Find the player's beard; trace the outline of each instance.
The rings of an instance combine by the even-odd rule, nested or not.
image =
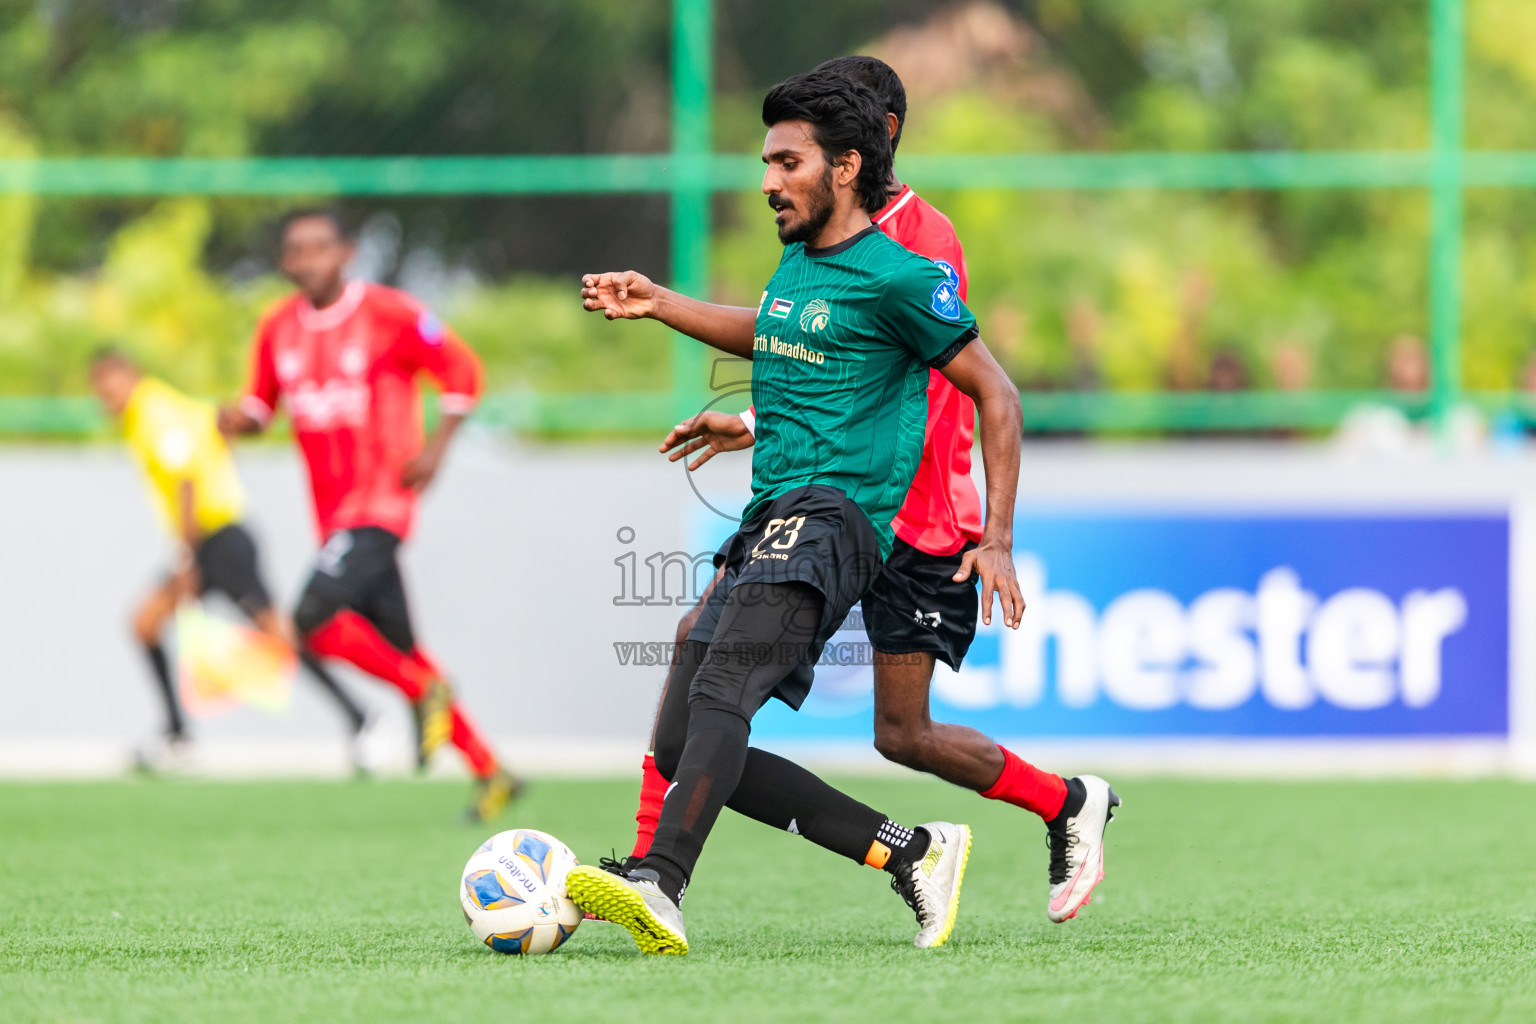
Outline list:
[[[832,183],[833,170],[829,165],[825,170],[817,184],[810,189],[803,201],[805,208],[803,217],[797,222],[786,221],[778,226],[778,236],[782,244],[787,245],[799,242],[807,242],[818,235],[829,221],[835,206],[835,198]],[[775,195],[769,197],[769,203],[776,211],[786,207],[795,208],[795,204],[786,202]]]

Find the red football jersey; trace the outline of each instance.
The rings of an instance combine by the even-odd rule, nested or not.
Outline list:
[[[468,414],[483,388],[480,362],[473,352],[412,297],[394,289],[352,280],[337,302],[319,311],[297,294],[277,304],[264,316],[255,338],[249,386],[240,406],[264,424],[284,401],[309,472],[317,524],[322,540],[338,530],[377,525],[403,538],[410,533],[418,495],[400,483],[404,465],[422,450],[423,432],[417,374],[426,371],[442,385],[441,410],[450,414]]]
[[[983,530],[983,514],[979,496],[971,476],[971,457],[975,420],[975,403],[947,380],[939,370],[930,370],[924,451],[907,496],[892,524],[895,535],[923,552],[939,556],[955,554],[967,540],[980,542]],[[951,221],[906,186],[873,218],[875,226],[906,248],[933,261],[948,274],[963,302],[967,293],[968,278],[962,248]]]

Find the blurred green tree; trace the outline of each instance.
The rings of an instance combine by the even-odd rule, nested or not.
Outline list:
[[[669,143],[668,0],[213,0],[0,0],[0,154],[325,155],[660,151]],[[1423,148],[1429,142],[1426,4],[1371,0],[1021,0],[957,4],[924,0],[785,1],[774,5],[718,0],[716,138],[727,151],[756,151],[760,94],[773,81],[842,52],[876,52],[899,68],[913,98],[903,153]],[[1390,338],[1426,330],[1427,198],[1420,189],[1371,191],[1203,192],[924,192],[953,218],[969,255],[973,305],[1007,366],[1028,387],[1200,387],[1216,349],[1237,351],[1259,386],[1273,383],[1275,351],[1305,349],[1318,387],[1376,387]],[[240,379],[245,341],[263,304],[276,294],[267,228],[285,203],[262,199],[82,200],[0,196],[0,388],[14,394],[80,391],[84,353],[103,340],[122,339],[188,387],[224,393]],[[374,270],[393,280],[427,256],[451,271],[431,300],[487,354],[495,386],[567,391],[665,388],[667,345],[662,331],[618,331],[574,306],[575,271],[631,265],[666,276],[665,197],[437,198],[352,202],[353,214],[384,212],[399,234]],[[1470,191],[1467,216],[1465,373],[1471,387],[1510,388],[1536,341],[1536,199],[1514,189]],[[1536,148],[1536,8],[1524,0],[1468,0],[1468,144],[1482,148]],[[716,294],[754,304],[778,254],[760,196],[721,197]]]

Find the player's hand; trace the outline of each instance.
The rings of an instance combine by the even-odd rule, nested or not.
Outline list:
[[[220,406],[217,412],[217,425],[220,432],[226,437],[230,437],[259,432],[261,428],[261,423],[237,406]]]
[[[583,306],[588,311],[601,311],[608,320],[645,318],[654,315],[657,288],[648,277],[633,271],[583,275],[582,283]]]
[[[997,593],[999,607],[1003,614],[1005,625],[1016,630],[1019,626],[1025,607],[1023,596],[1016,580],[1014,567],[1009,546],[998,542],[984,539],[982,543],[964,554],[960,568],[952,578],[957,582],[964,582],[975,572],[980,576],[981,585],[980,592],[982,620],[984,624],[991,625],[992,593]]]
[[[675,462],[697,451],[703,451],[687,468],[695,471],[719,452],[745,449],[752,446],[755,440],[741,416],[717,411],[706,411],[673,427],[659,447],[658,451],[668,454],[669,461]]]
[[[401,485],[410,490],[420,493],[428,487],[437,474],[441,465],[443,449],[438,446],[430,444],[418,454],[406,462],[401,471]]]

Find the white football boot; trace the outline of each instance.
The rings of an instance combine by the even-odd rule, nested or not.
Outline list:
[[[961,886],[971,847],[972,833],[967,825],[944,822],[929,822],[918,826],[930,836],[929,848],[921,859],[892,874],[892,888],[901,895],[916,914],[920,929],[913,944],[921,949],[942,946],[949,938],[956,922]]]
[[[1113,818],[1113,809],[1122,803],[1106,781],[1096,776],[1085,775],[1073,780],[1082,784],[1085,794],[1082,806],[1072,816],[1060,816],[1047,825],[1050,851],[1049,878],[1051,885],[1047,916],[1056,924],[1074,918],[1080,908],[1089,902],[1094,888],[1104,877],[1103,839],[1106,826]]]
[[[566,879],[567,896],[584,912],[622,927],[629,932],[642,953],[656,955],[680,955],[689,952],[681,912],[660,888],[653,871],[641,868],[621,875],[590,865],[579,865],[570,871]]]
[[[192,774],[195,767],[196,759],[192,739],[185,737],[166,736],[155,738],[133,751],[133,770],[146,774],[164,776],[184,776]]]
[[[359,777],[371,777],[385,770],[390,764],[394,737],[389,735],[382,725],[383,717],[378,711],[366,710],[362,723],[349,740],[349,754],[354,774]]]

